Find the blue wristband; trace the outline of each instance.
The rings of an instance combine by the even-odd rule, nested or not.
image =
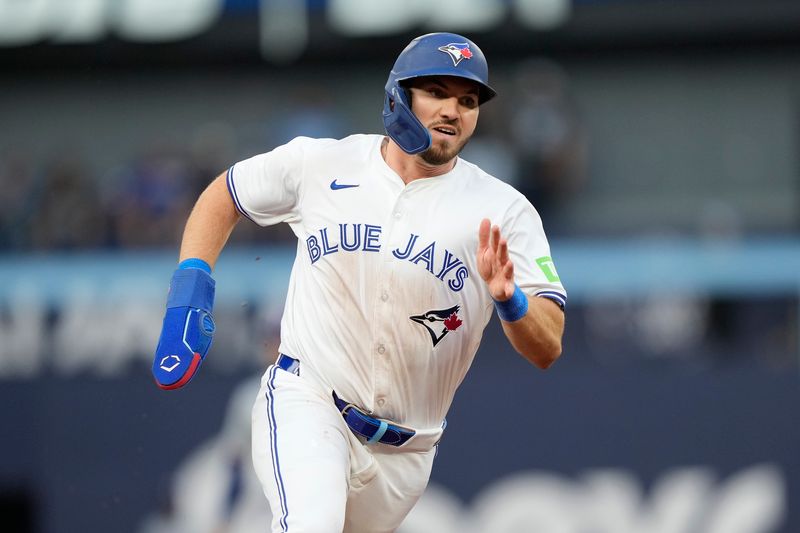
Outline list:
[[[507,322],[514,322],[524,317],[528,309],[528,298],[522,291],[515,283],[515,290],[511,298],[505,301],[501,301],[493,300],[500,319]]]
[[[213,307],[215,291],[215,282],[211,276],[203,270],[198,268],[178,268],[173,274],[167,299],[167,309],[182,307],[190,307],[210,312]]]
[[[180,262],[178,266],[179,269],[187,269],[194,268],[202,270],[211,275],[211,268],[209,264],[205,261],[201,259],[197,258],[189,258]]]

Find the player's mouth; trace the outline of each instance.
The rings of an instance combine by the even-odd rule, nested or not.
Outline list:
[[[434,131],[446,136],[451,137],[458,135],[458,130],[454,126],[444,125],[440,125],[430,128]]]

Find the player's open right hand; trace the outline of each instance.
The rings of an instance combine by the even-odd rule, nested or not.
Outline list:
[[[156,349],[152,370],[157,384],[161,389],[170,390],[180,388],[190,381],[199,368],[211,345],[215,326],[211,313],[215,294],[215,282],[208,272],[199,268],[179,268],[174,272],[170,285],[166,312],[158,345]]]
[[[483,219],[480,224],[478,238],[479,242],[476,256],[479,274],[486,283],[493,299],[497,301],[504,301],[509,299],[513,296],[516,286],[514,282],[514,266],[509,256],[507,240],[502,237],[499,226],[491,224],[490,219]]]

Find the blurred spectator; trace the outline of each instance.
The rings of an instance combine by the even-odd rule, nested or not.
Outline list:
[[[210,122],[203,125],[193,132],[188,144],[189,156],[193,167],[195,180],[191,187],[190,196],[196,198],[209,183],[217,176],[226,171],[233,161],[239,157],[235,130],[231,124],[226,122]]]
[[[164,245],[178,242],[184,221],[191,208],[198,180],[186,151],[169,146],[159,146],[150,149],[132,162],[108,176],[110,189],[106,191],[106,205],[114,237],[112,244],[122,247],[139,247]]]
[[[511,147],[516,156],[518,172],[515,186],[529,198],[545,220],[555,220],[560,206],[585,184],[587,174],[586,169],[587,145],[586,134],[565,73],[556,63],[542,59],[531,59],[519,64],[513,76],[513,85],[505,102],[508,107],[506,127]]]
[[[106,240],[106,234],[98,192],[91,179],[88,168],[80,158],[73,153],[60,156],[47,165],[43,174],[43,180],[36,196],[32,211],[33,219],[30,228],[30,240],[33,248],[43,250],[52,249],[67,250],[102,246]]]
[[[30,243],[29,226],[35,214],[33,207],[37,190],[37,186],[33,166],[28,158],[15,154],[8,153],[0,157],[0,204],[0,250],[25,248]]]

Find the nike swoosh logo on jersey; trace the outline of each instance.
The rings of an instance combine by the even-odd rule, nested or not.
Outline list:
[[[337,183],[337,179],[335,179],[330,183],[330,188],[333,190],[337,190],[350,188],[359,187],[360,184],[341,184]]]

